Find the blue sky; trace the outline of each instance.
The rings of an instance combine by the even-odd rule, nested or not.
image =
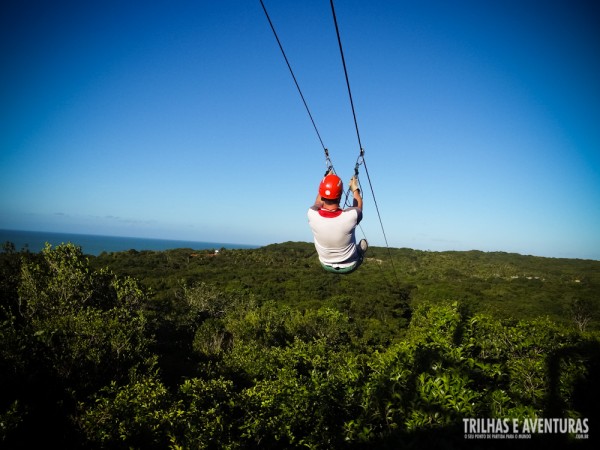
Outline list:
[[[54,2],[8,1],[0,18],[1,73],[0,101],[0,228],[255,244],[312,240],[305,212],[314,199],[325,165],[321,146],[258,0],[120,2],[116,1]],[[600,8],[595,1],[386,1],[336,0],[335,5],[366,162],[389,246],[430,250],[464,250],[503,251],[544,256],[600,259]],[[359,150],[329,2],[325,0],[264,0],[337,172],[348,182]],[[365,174],[361,168],[365,200],[363,232],[372,245],[386,245]]]

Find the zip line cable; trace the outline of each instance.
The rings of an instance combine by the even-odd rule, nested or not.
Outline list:
[[[330,0],[330,4],[339,46],[340,54],[344,71],[348,93],[352,111],[359,147],[360,153],[355,166],[355,175],[358,180],[358,169],[361,164],[364,166],[376,210],[382,231],[388,253],[397,282],[399,282],[384,227],[370,177],[364,156],[364,152],[361,141],[351,89],[341,39],[333,0]]]
[[[366,162],[363,158],[363,163],[372,195],[373,197],[374,203],[378,217],[381,227],[383,235],[385,241],[388,254],[397,283],[399,284],[399,280],[398,277],[391,252],[386,235],[383,224],[379,209],[373,189],[369,173],[367,167]]]
[[[328,150],[325,146],[309,108],[304,96],[287,57],[277,33],[265,6],[263,0],[260,0],[261,5],[280,49],[300,96],[311,121],[320,142],[325,154],[327,169],[326,174],[331,170],[335,172],[329,156]]]
[[[337,38],[345,76],[347,88],[349,96],[355,127],[360,151],[362,154],[363,149],[360,137],[356,115],[352,95],[349,80],[341,39],[336,15],[333,0],[330,0],[330,2]]]

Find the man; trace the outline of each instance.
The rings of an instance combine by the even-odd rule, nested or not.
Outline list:
[[[364,254],[368,247],[366,239],[362,239],[357,247],[355,235],[355,229],[362,219],[363,200],[361,196],[356,177],[352,177],[350,181],[350,187],[353,193],[353,206],[345,209],[340,209],[340,200],[344,191],[342,180],[336,175],[330,172],[322,179],[315,204],[308,211],[308,220],[314,236],[314,242],[321,264],[325,270],[335,273],[349,273],[357,269],[362,262]]]

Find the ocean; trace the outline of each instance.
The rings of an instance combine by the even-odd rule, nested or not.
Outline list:
[[[160,251],[179,248],[190,248],[195,250],[210,249],[249,249],[256,248],[260,246],[238,244],[195,241],[171,240],[143,238],[90,235],[81,234],[31,231],[6,230],[0,230],[0,245],[9,242],[14,244],[17,251],[24,249],[36,253],[42,250],[47,242],[54,246],[69,242],[81,248],[84,254],[97,256],[104,252],[119,252],[133,249],[138,251],[149,250]]]

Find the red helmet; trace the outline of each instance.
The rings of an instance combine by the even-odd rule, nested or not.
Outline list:
[[[343,192],[343,183],[340,177],[334,174],[327,174],[322,180],[319,187],[319,195],[324,198],[333,200],[340,198]]]

